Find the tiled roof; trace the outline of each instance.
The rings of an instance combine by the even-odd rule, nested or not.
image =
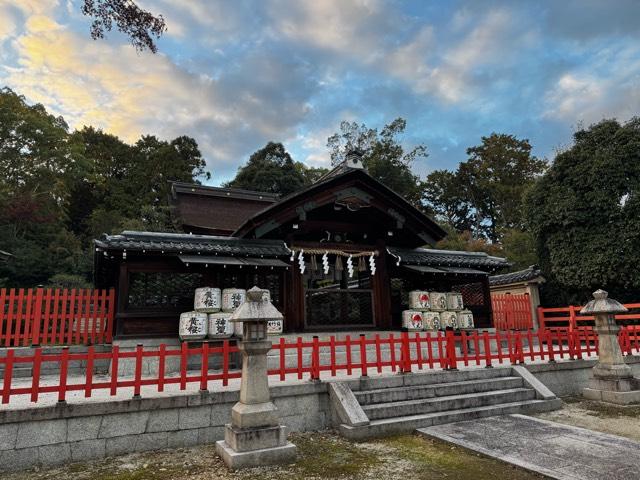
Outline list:
[[[108,250],[146,251],[151,252],[180,253],[198,253],[232,255],[243,255],[272,257],[285,256],[290,253],[285,246],[283,241],[275,240],[258,240],[216,236],[167,233],[125,231],[118,235],[105,235],[94,241],[97,248]]]
[[[455,251],[428,249],[405,249],[390,247],[388,249],[393,256],[400,259],[400,265],[404,264],[411,265],[424,265],[436,267],[441,266],[475,268],[485,271],[493,271],[510,266],[505,258],[491,256],[483,252],[475,252]]]
[[[0,258],[1,260],[5,260],[13,256],[13,255],[8,252],[0,250]]]
[[[534,265],[524,270],[503,274],[490,276],[489,281],[490,285],[495,286],[529,281],[542,276],[541,270]]]

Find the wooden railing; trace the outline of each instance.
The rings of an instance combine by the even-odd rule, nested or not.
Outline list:
[[[115,290],[63,289],[2,289],[0,291],[0,347],[9,347],[62,344],[67,345],[111,343],[115,303]]]
[[[581,315],[580,310],[584,307],[580,306],[567,306],[569,307],[546,308],[538,307],[538,320],[540,329],[551,328],[563,328],[569,331],[573,331],[580,328],[591,328],[594,324],[594,317],[589,315]],[[615,315],[616,321],[622,325],[640,327],[640,303],[633,303],[623,305],[630,311],[627,313]]]
[[[528,330],[534,327],[532,319],[530,298],[528,294],[491,294],[494,327],[499,330]]]
[[[357,376],[395,372],[408,373],[416,370],[464,368],[468,366],[481,367],[576,359],[598,355],[598,335],[591,329],[580,328],[573,331],[549,328],[545,330],[478,332],[424,332],[393,334],[383,337],[377,334],[372,338],[362,336],[339,340],[332,336],[327,340],[314,339],[289,341],[282,337],[271,346],[278,362],[268,372],[269,376],[282,380],[320,380],[338,375]],[[107,398],[122,393],[136,397],[172,389],[183,391],[190,384],[203,391],[212,387],[211,382],[220,382],[219,387],[227,387],[230,380],[241,378],[241,370],[232,367],[232,355],[239,353],[239,347],[227,339],[216,346],[205,343],[194,347],[184,343],[179,347],[144,348],[141,344],[132,351],[120,351],[116,344],[107,352],[97,352],[92,345],[85,352],[70,352],[66,346],[58,353],[44,353],[39,346],[26,356],[17,354],[15,349],[9,349],[0,356],[0,402],[7,405],[14,398],[26,395],[33,402],[38,402],[42,394],[53,394],[59,402],[66,400],[68,393],[78,392],[87,399],[99,391]],[[623,355],[640,354],[640,331],[630,328],[622,328],[618,338]],[[57,364],[59,374],[42,379],[40,374],[44,364]],[[32,372],[31,378],[14,380],[13,370],[26,367]],[[106,362],[110,365],[109,375],[95,375],[93,365]],[[83,375],[68,375],[71,363],[85,365]],[[152,374],[143,375],[143,363],[151,361],[156,367]],[[177,372],[169,372],[168,365],[178,366]],[[216,360],[217,368],[210,368],[210,359]],[[123,369],[123,363],[129,363],[129,368]],[[122,369],[133,373],[123,374]]]

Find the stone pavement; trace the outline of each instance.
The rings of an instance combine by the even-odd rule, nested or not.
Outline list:
[[[640,478],[640,443],[629,439],[516,414],[442,425],[419,429],[419,433],[425,436],[445,441],[556,479],[569,480],[627,480]]]

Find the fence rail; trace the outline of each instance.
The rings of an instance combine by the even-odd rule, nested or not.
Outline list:
[[[544,330],[529,331],[461,332],[458,336],[451,331],[444,333],[403,333],[382,338],[378,335],[372,338],[364,337],[322,340],[315,336],[310,342],[298,337],[297,341],[287,343],[284,337],[272,345],[278,366],[269,369],[268,374],[284,381],[288,374],[300,380],[306,377],[311,380],[339,374],[367,376],[371,373],[398,372],[439,368],[454,369],[464,366],[492,367],[497,364],[514,364],[538,361],[554,361],[565,358],[577,359],[598,354],[598,337],[592,329],[580,328],[573,330],[548,328]],[[3,405],[17,396],[28,395],[31,402],[37,402],[42,394],[57,394],[57,401],[65,401],[69,392],[80,392],[88,398],[98,391],[105,391],[111,397],[127,389],[136,397],[141,395],[142,388],[150,386],[162,393],[167,385],[176,385],[183,391],[192,383],[207,391],[210,382],[220,381],[222,387],[226,387],[231,379],[241,378],[241,370],[230,368],[232,355],[240,350],[227,339],[220,346],[212,346],[207,343],[192,348],[185,343],[179,348],[168,348],[163,344],[158,349],[146,350],[139,344],[134,351],[120,351],[116,344],[110,352],[98,352],[90,345],[85,353],[70,353],[67,346],[59,354],[43,354],[40,347],[33,349],[33,355],[19,356],[10,348],[0,359],[0,366],[3,372],[0,396]],[[640,354],[640,330],[633,328],[622,328],[619,337],[619,342],[624,355]],[[25,364],[33,370],[31,379],[14,386],[13,371],[18,364]],[[59,366],[59,375],[44,381],[40,374],[44,362],[56,362]],[[94,364],[100,360],[108,360],[110,364],[110,376],[94,376]],[[84,376],[68,376],[69,362],[81,362],[86,367]],[[151,359],[157,364],[157,374],[143,376],[143,361]],[[124,376],[118,373],[123,361],[134,362],[134,375]],[[167,373],[167,364],[173,360],[179,363],[178,373]],[[216,370],[209,368],[211,356],[219,357]],[[199,368],[189,370],[193,357],[199,361]],[[292,365],[288,365],[287,356],[296,358]]]
[[[527,330],[533,328],[530,298],[528,294],[492,294],[491,298],[493,315],[494,327],[499,330]]]
[[[594,324],[595,317],[591,315],[582,315],[578,312],[584,307],[580,306],[567,306],[569,307],[546,308],[538,307],[538,316],[539,328],[543,330],[547,328],[565,328],[571,331],[582,328],[591,328]],[[615,315],[616,321],[621,324],[627,326],[635,325],[640,327],[640,303],[623,304],[630,311],[627,313]]]
[[[64,344],[68,345],[106,343],[111,343],[115,301],[115,290],[63,289],[4,289],[0,290],[0,347],[13,347],[35,345],[47,345]]]

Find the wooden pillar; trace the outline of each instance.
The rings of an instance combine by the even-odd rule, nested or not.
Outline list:
[[[285,321],[284,330],[286,333],[300,331],[304,330],[304,319],[305,313],[304,304],[305,300],[304,295],[303,277],[294,264],[284,273],[284,294],[283,303],[285,311]]]
[[[488,324],[484,325],[476,325],[479,327],[485,327],[485,328],[494,326],[491,299],[489,280],[487,275],[484,275],[482,281],[483,290],[484,298],[484,302],[487,314],[487,318]]]
[[[119,271],[118,280],[116,288],[116,294],[115,331],[114,337],[118,337],[122,335],[124,330],[123,320],[120,314],[124,313],[128,296],[129,283],[128,274],[128,266],[122,262],[119,266]]]
[[[378,241],[376,247],[379,254],[376,258],[376,273],[372,278],[373,300],[374,304],[373,309],[376,327],[382,329],[392,329],[391,301],[389,272],[387,264],[387,259],[386,246],[384,241]]]

